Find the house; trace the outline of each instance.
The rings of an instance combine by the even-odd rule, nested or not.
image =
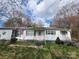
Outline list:
[[[37,40],[41,41],[46,40],[51,40],[49,41],[53,40],[52,41],[54,40],[54,42],[57,38],[58,36],[60,39],[61,40],[69,40],[70,41],[71,40],[71,36],[70,31],[69,29],[55,28],[49,28],[51,27],[48,28],[42,27],[30,28],[19,27],[15,28],[0,28],[0,39],[12,39],[10,38],[15,37],[19,40]],[[16,33],[15,31],[16,28]],[[5,33],[6,31],[6,35]]]
[[[0,40],[4,39],[9,40],[11,39],[12,31],[12,29],[8,28],[0,28]]]

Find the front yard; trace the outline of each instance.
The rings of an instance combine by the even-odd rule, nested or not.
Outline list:
[[[44,44],[40,46],[39,47],[37,43],[37,46],[35,43],[37,42],[30,42],[22,41],[24,42],[21,41],[19,42],[18,42],[15,44],[8,45],[2,44],[0,44],[0,59],[79,59],[79,48],[74,46],[68,46],[59,44],[61,45],[59,45],[51,42],[52,43],[49,42]]]

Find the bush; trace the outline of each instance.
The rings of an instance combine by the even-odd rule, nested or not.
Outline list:
[[[38,41],[34,44],[38,46],[44,45],[44,42],[42,41]]]
[[[74,46],[72,42],[70,42],[66,45],[69,46]]]
[[[60,38],[58,36],[55,42],[57,44],[64,44],[64,42],[60,40]]]
[[[12,38],[10,42],[12,44],[16,43],[17,39],[16,38]]]
[[[1,39],[0,41],[0,45],[6,45],[10,42],[9,41],[5,39]]]

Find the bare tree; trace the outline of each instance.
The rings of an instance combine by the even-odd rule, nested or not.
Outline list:
[[[61,25],[66,28],[66,26],[72,29],[72,37],[74,37],[78,39],[79,39],[79,6],[78,8],[79,4],[79,3],[73,3],[69,4],[63,7],[57,14],[54,19],[55,19],[55,24],[58,23],[58,27],[61,27]],[[62,25],[63,24],[65,25]]]
[[[7,20],[4,24],[5,27],[32,27],[33,24],[31,18],[27,16],[19,15],[18,13],[17,17],[11,18]],[[14,22],[14,20],[15,20],[15,21]]]
[[[15,27],[16,25],[16,19],[14,18],[19,17],[21,18],[22,16],[23,15],[24,17],[23,13],[24,11],[22,7],[23,3],[22,5],[23,1],[24,0],[0,0],[0,19],[4,20],[4,16],[6,20],[8,18],[9,19],[13,18],[11,19],[15,19],[13,20],[14,22]],[[20,13],[18,17],[17,14],[18,13]],[[24,7],[26,7],[25,4]],[[25,1],[24,3],[26,3]],[[20,12],[18,12],[18,11],[19,11]],[[15,16],[15,14],[16,14],[16,15]],[[21,14],[21,17],[20,16]]]
[[[0,17],[1,19],[5,17],[8,21],[5,22],[6,25],[5,26],[7,26],[8,25],[8,26],[14,26],[15,27],[15,26],[23,26],[24,25],[24,26],[31,26],[32,25],[31,18],[30,17],[24,15],[24,9],[22,8],[25,7],[26,10],[26,4],[27,4],[27,0],[0,0]],[[25,23],[22,23],[21,25],[18,25],[18,23],[21,23],[21,21]],[[22,19],[24,19],[23,21]],[[9,24],[11,24],[11,25],[9,25]],[[22,6],[24,6],[22,7]],[[10,23],[8,24],[8,23]],[[8,19],[7,18],[8,18]],[[11,22],[11,23],[10,22]]]
[[[43,27],[44,26],[44,22],[43,19],[39,18],[35,21],[34,26],[37,27]]]
[[[13,39],[12,37],[11,42],[14,42],[12,41],[16,42],[16,38],[15,38],[17,34],[17,31],[15,27],[26,27],[26,25],[24,24],[26,24],[30,21],[27,21],[27,19],[27,18],[24,14],[24,9],[23,9],[24,6],[26,10],[26,6],[25,3],[28,4],[26,2],[23,3],[23,0],[4,0],[0,0],[0,17],[1,19],[5,17],[6,18],[7,18],[9,19],[5,22],[5,26],[8,27],[14,27],[13,35]],[[25,18],[23,19],[26,20],[26,22],[24,23],[21,23],[24,21],[21,19]],[[26,0],[24,0],[25,2]],[[23,7],[21,6],[23,5]]]

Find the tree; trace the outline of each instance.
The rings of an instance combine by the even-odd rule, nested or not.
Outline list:
[[[7,19],[7,20],[4,24],[5,27],[28,27],[33,25],[32,20],[30,16],[26,16],[23,12],[16,10],[15,10],[11,12],[11,17]]]
[[[23,10],[20,4],[22,1],[23,0],[5,0],[7,1],[0,0],[0,16],[2,17],[3,16],[7,18],[12,18],[14,16],[12,12],[18,10],[19,11],[23,11]],[[17,2],[18,2],[18,3],[17,4]]]
[[[24,2],[24,1],[26,1],[26,0],[4,0],[4,1],[3,0],[0,0],[0,19],[5,20],[5,19],[8,19],[8,20],[6,20],[5,24],[4,24],[5,27],[14,27],[15,30],[16,30],[15,27],[26,27],[26,25],[24,23],[22,23],[22,18],[24,18],[25,20],[27,20],[26,16],[24,15],[24,9],[22,8],[25,7],[26,10],[26,6],[25,3],[27,4],[27,2]],[[11,41],[14,41],[14,39],[11,40]],[[5,19],[2,18],[5,18]],[[23,2],[24,2],[24,3]],[[23,7],[22,6],[23,6]],[[26,22],[27,23],[27,22]],[[15,32],[15,31],[14,31]]]
[[[8,20],[4,23],[5,28],[6,27],[22,27],[23,25],[21,18],[15,18],[16,21],[14,21],[14,18],[12,18]]]
[[[65,28],[67,28],[67,27],[71,29],[72,31],[72,37],[79,39],[79,9],[78,5],[79,5],[78,3],[74,4],[76,3],[72,3],[70,4],[69,4],[65,6],[58,12],[54,18],[55,19],[55,23],[53,24],[55,24],[59,27],[63,27],[62,26]],[[62,25],[63,24],[65,25]],[[53,25],[52,24],[52,26],[53,26]]]
[[[13,20],[15,23],[16,19],[15,18],[18,17],[21,18],[22,16],[24,16],[24,11],[26,8],[27,1],[26,0],[0,0],[0,19],[2,19],[3,21],[6,20],[6,21],[10,19],[13,19]],[[25,9],[23,7],[25,7]],[[21,17],[20,16],[21,16]],[[6,20],[7,19],[7,20]]]
[[[34,22],[34,26],[37,27],[43,27],[44,26],[44,22],[43,19],[39,18],[35,20],[37,21]]]
[[[33,27],[33,23],[31,17],[28,17],[27,15],[26,20],[25,22],[24,20],[24,24],[28,27]]]

